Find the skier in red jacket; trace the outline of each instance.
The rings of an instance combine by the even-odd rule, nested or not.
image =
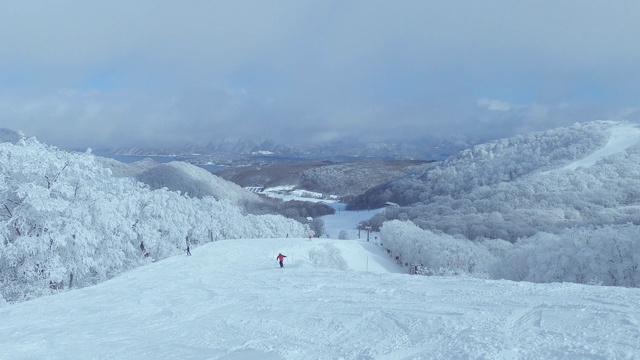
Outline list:
[[[277,261],[278,259],[281,269],[283,266],[283,261],[286,256],[280,253],[279,254],[277,257]]]

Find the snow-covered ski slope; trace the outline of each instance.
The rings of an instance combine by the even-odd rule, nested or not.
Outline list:
[[[392,263],[379,245],[352,240],[300,239],[221,240],[192,250],[193,256],[177,256],[131,271],[99,285],[0,308],[0,360],[31,359],[223,359],[227,360],[336,359],[640,359],[640,289],[587,286],[572,284],[537,284],[482,280],[463,277],[429,277],[406,275]],[[283,270],[278,267],[276,258],[279,251],[288,256]]]
[[[609,130],[611,134],[609,140],[605,146],[586,157],[572,163],[564,167],[565,170],[574,170],[580,167],[588,167],[594,165],[599,160],[607,156],[617,153],[637,144],[640,143],[640,129],[638,124],[623,122],[611,122],[612,126]]]

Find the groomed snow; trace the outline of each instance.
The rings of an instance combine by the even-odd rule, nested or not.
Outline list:
[[[594,152],[588,156],[572,163],[564,167],[565,170],[574,170],[580,167],[589,167],[595,164],[599,160],[605,157],[622,151],[630,147],[640,143],[640,129],[637,124],[623,122],[621,123],[616,123],[610,129],[611,136],[607,144],[602,148]]]
[[[339,239],[341,230],[346,232],[347,239],[358,239],[367,240],[367,234],[365,230],[358,231],[357,227],[358,223],[368,220],[380,212],[384,211],[384,208],[371,210],[349,211],[345,211],[344,209],[346,205],[342,203],[334,203],[330,205],[336,210],[336,214],[322,216],[321,218],[324,222],[324,237],[335,239]],[[378,243],[376,237],[379,237],[379,233],[375,232],[369,234],[370,241]]]
[[[464,277],[428,277],[407,275],[392,263],[379,245],[358,241],[314,239],[257,239],[219,241],[194,249],[193,256],[177,256],[131,271],[99,285],[0,308],[0,360],[30,359],[268,359],[563,359],[640,359],[640,289],[587,286],[572,284],[538,284],[483,280]],[[279,268],[275,258],[279,251],[287,255],[284,269]]]

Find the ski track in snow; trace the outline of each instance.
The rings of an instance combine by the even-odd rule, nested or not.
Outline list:
[[[0,308],[0,359],[223,359],[227,360],[354,359],[388,360],[404,359],[640,359],[640,290],[564,284],[537,284],[475,279],[464,277],[430,277],[406,275],[389,260],[379,245],[360,241],[313,239],[257,239],[220,241],[192,249],[193,256],[177,256],[130,271],[102,284]],[[308,255],[312,251],[329,251],[349,264],[349,270],[337,270],[314,264]],[[275,258],[279,251],[288,256],[281,270]],[[369,260],[369,272],[360,268],[363,257]]]
[[[605,146],[586,157],[570,164],[564,167],[565,170],[574,170],[580,167],[589,167],[595,164],[599,160],[605,157],[624,150],[640,142],[640,129],[637,124],[625,123],[621,123],[614,126],[610,129],[611,136],[608,142]]]

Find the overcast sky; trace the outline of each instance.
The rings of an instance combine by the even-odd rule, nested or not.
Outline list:
[[[69,0],[0,0],[0,125],[63,148],[97,148],[128,145],[199,144],[218,139],[270,139],[288,144],[357,138],[367,141],[407,141],[427,137],[495,138],[604,118],[636,120],[640,97],[639,1],[489,1],[477,1],[273,0],[185,1],[139,0],[81,1]]]

